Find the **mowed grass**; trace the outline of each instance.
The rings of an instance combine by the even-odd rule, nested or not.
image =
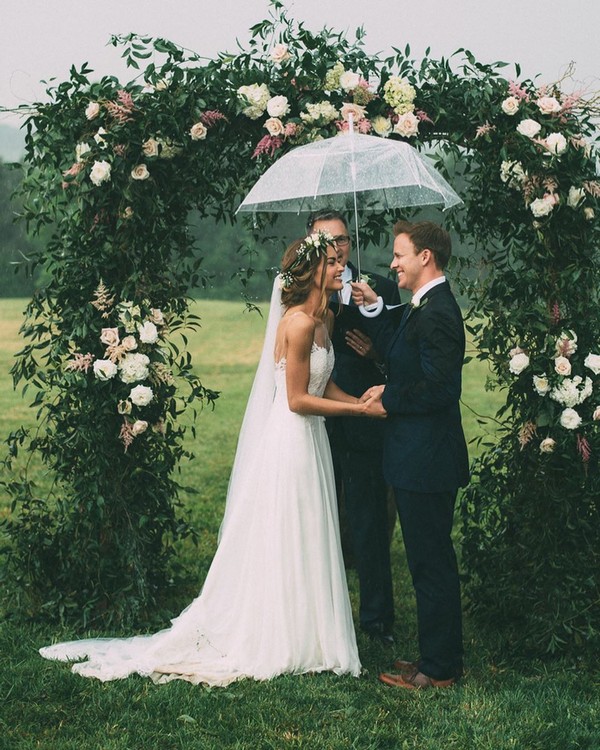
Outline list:
[[[99,750],[261,749],[304,748],[311,750],[388,750],[456,748],[460,750],[538,750],[600,749],[600,702],[597,672],[563,661],[507,663],[501,651],[465,617],[467,672],[464,682],[451,690],[414,693],[388,689],[375,679],[395,656],[412,657],[416,652],[414,600],[404,560],[398,528],[392,542],[397,620],[395,631],[397,646],[392,652],[357,634],[365,674],[359,679],[328,674],[281,677],[266,683],[244,681],[223,689],[209,689],[176,682],[161,687],[137,677],[106,684],[72,675],[66,665],[43,661],[36,653],[40,646],[75,634],[41,624],[17,622],[6,611],[0,629],[0,651],[3,667],[0,673],[0,749]],[[198,302],[195,310],[202,318],[202,328],[189,337],[195,367],[206,386],[222,392],[214,411],[206,408],[197,420],[197,439],[188,441],[197,458],[182,465],[180,483],[195,489],[183,498],[200,535],[199,548],[184,544],[180,554],[190,582],[170,605],[169,616],[176,615],[198,591],[213,553],[239,427],[261,344],[264,319],[245,312],[242,303]],[[33,425],[33,412],[12,388],[8,374],[12,358],[21,345],[18,336],[24,300],[0,300],[0,434],[4,436],[22,424]],[[466,366],[463,397],[465,429],[470,440],[483,430],[474,413],[493,416],[502,394],[485,392],[486,365],[473,360]],[[353,571],[349,571],[349,586],[356,614],[357,588]],[[32,468],[43,487],[47,480],[35,461]],[[0,509],[7,514],[7,498],[2,498]]]

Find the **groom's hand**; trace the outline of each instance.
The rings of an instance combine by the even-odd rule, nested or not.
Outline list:
[[[360,397],[359,402],[363,403],[372,398],[380,401],[382,397],[383,392],[385,388],[385,384],[381,385],[375,385],[370,388]]]
[[[352,292],[352,299],[357,306],[365,306],[377,302],[377,295],[369,285],[363,282],[351,282]]]

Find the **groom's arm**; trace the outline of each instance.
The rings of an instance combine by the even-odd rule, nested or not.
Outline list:
[[[387,383],[382,395],[382,402],[385,409],[389,414],[425,414],[443,410],[459,402],[461,390],[461,371],[464,354],[464,337],[461,321],[451,314],[429,314],[425,309],[415,314],[422,316],[416,323],[418,339],[418,353],[422,375],[420,379],[405,383]]]

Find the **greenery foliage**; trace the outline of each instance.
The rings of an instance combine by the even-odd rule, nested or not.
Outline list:
[[[472,300],[469,321],[494,380],[507,388],[503,437],[479,458],[463,503],[463,553],[471,608],[491,625],[519,623],[511,634],[514,645],[545,651],[597,643],[600,632],[598,621],[599,490],[598,317],[590,313],[598,303],[598,182],[592,145],[594,108],[579,96],[563,94],[559,84],[540,88],[534,81],[510,81],[500,75],[505,63],[481,64],[465,49],[449,59],[413,61],[408,47],[383,60],[364,54],[361,28],[353,41],[327,28],[316,35],[287,18],[281,3],[274,1],[271,18],[253,27],[249,50],[206,62],[166,41],[128,36],[113,39],[134,70],[152,56],[165,55],[164,64],[151,63],[126,87],[109,77],[90,84],[88,69],[72,70],[70,79],[50,91],[51,100],[29,118],[24,214],[35,232],[52,223],[54,236],[32,264],[43,264],[50,281],[30,305],[24,333],[28,341],[14,368],[15,380],[31,382],[39,389],[35,402],[44,421],[35,437],[18,430],[9,439],[13,459],[22,446],[40,453],[57,477],[55,501],[37,497],[26,478],[9,481],[16,514],[7,527],[13,542],[8,563],[33,603],[63,615],[132,621],[151,600],[160,574],[146,575],[147,566],[163,568],[165,540],[180,533],[172,502],[177,490],[170,474],[181,456],[178,391],[163,383],[158,389],[152,418],[165,425],[164,432],[147,430],[124,452],[118,426],[144,414],[118,415],[124,389],[118,377],[101,382],[91,374],[65,369],[76,354],[107,358],[100,340],[104,326],[92,304],[102,282],[115,303],[104,311],[118,318],[119,302],[138,307],[142,326],[158,308],[167,317],[159,348],[165,368],[178,368],[191,387],[186,403],[215,397],[192,376],[190,362],[169,337],[185,323],[188,289],[202,282],[202,264],[195,258],[186,219],[190,209],[228,221],[243,195],[270,163],[289,148],[346,130],[351,112],[359,131],[408,141],[431,152],[440,171],[452,170],[463,186],[464,210],[448,219],[461,237],[470,237],[483,260],[475,275],[464,258],[457,265]],[[364,235],[377,243],[391,216],[365,217]],[[105,550],[116,556],[110,580],[98,573]],[[120,528],[132,538],[122,546]]]

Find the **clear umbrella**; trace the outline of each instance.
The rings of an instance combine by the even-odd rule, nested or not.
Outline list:
[[[358,203],[362,210],[382,210],[411,206],[442,205],[444,210],[462,201],[443,177],[411,146],[405,142],[354,133],[351,123],[349,133],[318,141],[293,149],[276,161],[259,179],[240,205],[238,211],[300,212],[329,207],[340,210],[354,210],[356,230],[357,263],[360,274],[360,254],[358,224]]]

